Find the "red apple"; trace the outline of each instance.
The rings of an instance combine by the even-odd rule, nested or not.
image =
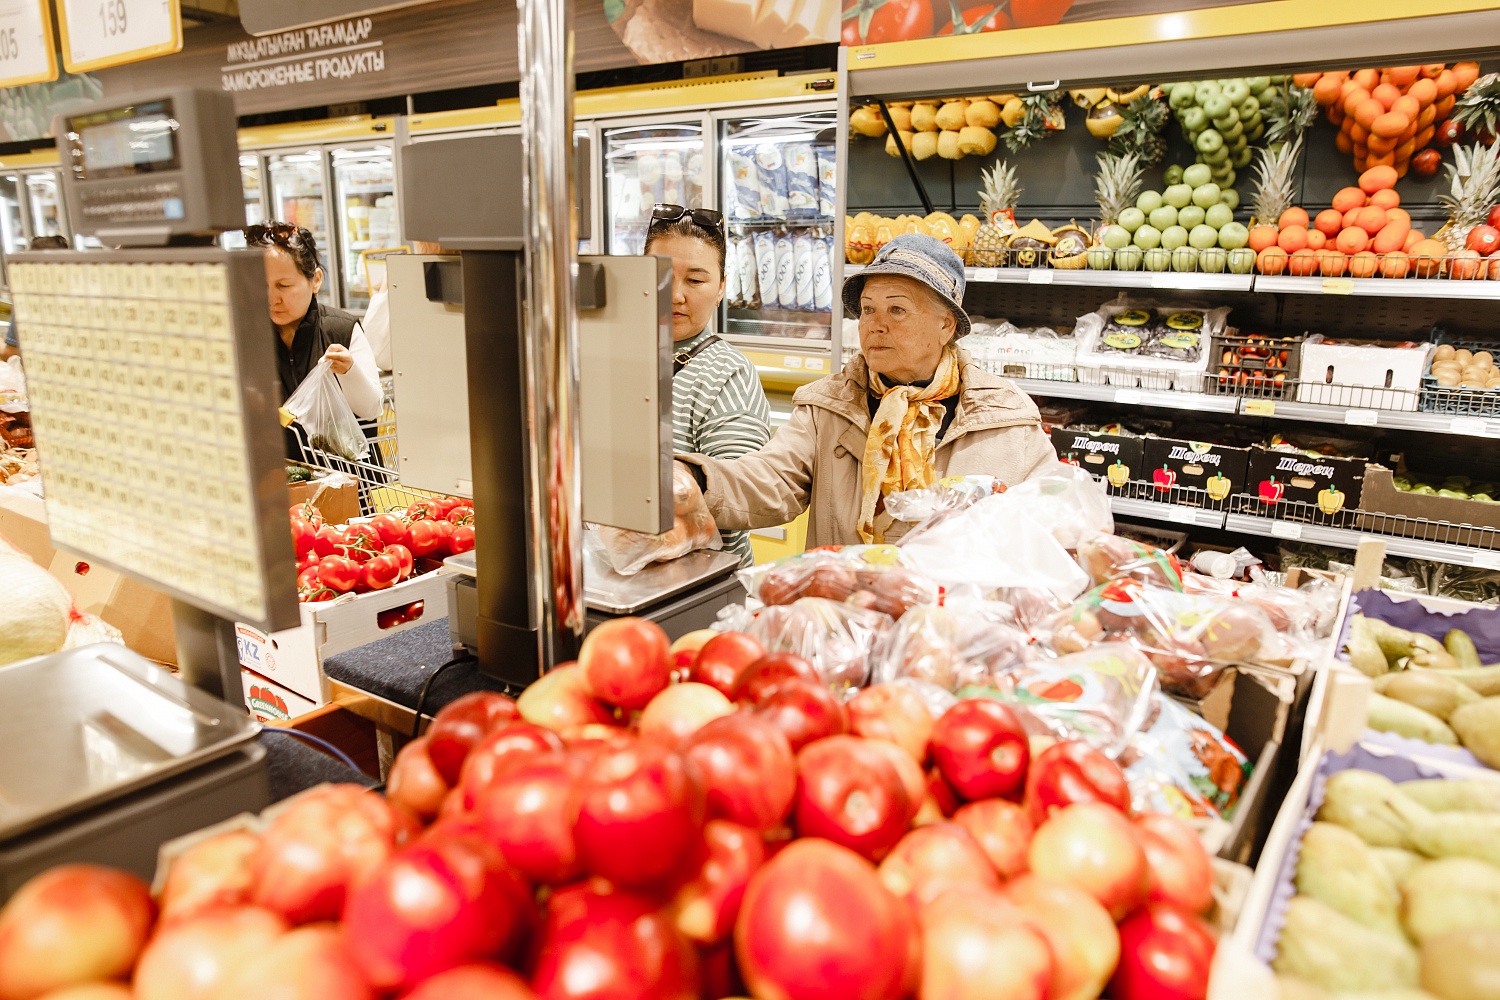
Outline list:
[[[451,787],[438,770],[429,753],[430,736],[423,736],[409,742],[398,754],[388,773],[386,796],[390,801],[405,808],[424,821],[429,821],[437,815]]]
[[[951,888],[920,909],[923,947],[920,997],[950,1000],[989,1000],[1000,997],[1010,1000],[1048,1000],[1054,962],[1048,940],[1021,915],[1016,907],[992,889],[976,886]]]
[[[561,733],[563,742],[569,750],[590,760],[601,753],[624,749],[636,745],[638,738],[636,734],[627,729],[599,724],[590,724],[584,726],[571,728]]]
[[[754,712],[773,724],[786,736],[793,751],[797,752],[812,742],[830,736],[846,733],[848,729],[848,716],[845,707],[836,695],[820,681],[787,680],[759,701]]]
[[[821,678],[811,663],[802,657],[789,653],[769,653],[747,666],[736,679],[732,695],[734,700],[741,703],[757,704],[784,682],[795,679],[821,684]]]
[[[503,695],[490,691],[478,691],[463,695],[438,711],[428,732],[427,753],[449,787],[457,783],[465,757],[486,735],[516,718],[518,711],[516,703]]]
[[[1027,775],[1025,802],[1033,823],[1039,825],[1059,809],[1078,802],[1101,802],[1127,813],[1130,807],[1130,792],[1123,772],[1115,762],[1099,751],[1080,741],[1062,741],[1049,746],[1031,762]]]
[[[775,726],[745,710],[707,723],[687,740],[682,751],[704,781],[708,816],[726,819],[763,832],[785,821],[796,795],[796,761],[786,737]]]
[[[935,722],[922,697],[913,689],[904,685],[877,684],[860,691],[847,705],[852,732],[869,739],[887,740],[901,747],[920,764],[925,763],[928,753],[928,743]]]
[[[1028,851],[1035,828],[1024,807],[1004,799],[987,799],[964,805],[954,813],[953,819],[973,837],[1002,879],[1010,879],[1026,871],[1028,864]]]
[[[866,749],[884,756],[891,764],[900,779],[907,796],[909,810],[908,823],[912,823],[928,798],[927,781],[921,769],[907,754],[894,744],[881,740],[861,740]],[[940,812],[933,820],[942,818]]]
[[[766,654],[759,642],[744,633],[730,632],[715,635],[702,647],[688,674],[688,680],[713,686],[727,697],[733,695],[735,680],[749,665]]]
[[[1477,252],[1483,257],[1488,257],[1500,248],[1500,228],[1487,224],[1474,227],[1469,233],[1465,241],[1465,248]]]
[[[574,837],[585,870],[622,886],[638,887],[655,885],[668,876],[697,842],[704,821],[705,791],[682,756],[657,745],[642,743],[635,747],[601,754],[576,790]]]
[[[855,851],[867,858],[878,862],[902,837],[914,812],[900,777],[889,760],[858,737],[840,735],[827,738],[808,745],[797,756],[798,777],[795,824],[799,837],[822,837]]]
[[[679,679],[686,679],[703,646],[709,641],[722,633],[710,629],[700,629],[685,634],[672,642],[669,652],[672,669]]]
[[[230,907],[208,911],[164,928],[152,939],[141,955],[133,977],[135,996],[140,1000],[218,1000],[226,977],[243,965],[263,955],[273,943],[287,931],[287,925],[278,915],[257,907]]]
[[[1113,918],[1091,895],[1076,887],[1029,874],[1023,874],[1004,885],[1001,893],[1017,907],[1048,940],[1054,957],[1054,969],[1049,1000],[1095,1000],[1114,972],[1120,956],[1120,942]]]
[[[735,943],[741,971],[754,996],[785,1000],[899,1000],[914,991],[920,971],[920,939],[912,911],[881,885],[874,866],[853,852],[821,839],[795,840],[769,860],[751,880],[735,929]]]
[[[1119,928],[1122,956],[1118,967],[1110,982],[1110,996],[1116,1000],[1204,1000],[1207,994],[1209,976],[1216,945],[1211,930],[1201,918],[1166,903],[1149,903],[1123,921]]]
[[[1497,204],[1489,210],[1486,220],[1486,225],[1500,229],[1500,204]]]
[[[250,902],[279,914],[294,924],[335,919],[343,908],[348,889],[365,879],[401,845],[413,831],[409,820],[391,808],[380,795],[356,785],[333,785],[317,789],[296,800],[270,824],[253,859],[254,887]]]
[[[670,644],[665,632],[654,622],[638,618],[618,618],[605,621],[587,634],[581,647],[578,661],[585,674],[593,696],[601,701],[627,709],[641,709],[671,682]]]
[[[1136,833],[1146,857],[1149,874],[1148,901],[1171,903],[1191,913],[1206,914],[1213,902],[1214,876],[1211,859],[1194,829],[1183,821],[1165,814],[1144,814],[1134,819]]]
[[[990,698],[973,698],[956,703],[935,722],[931,738],[931,750],[934,760],[944,777],[960,797],[970,800],[1007,796],[1020,790],[1026,778],[1029,755],[1029,742],[1024,728],[1012,709]]]
[[[700,976],[694,947],[675,929],[671,920],[650,899],[595,883],[582,883],[559,891],[551,897],[536,946],[532,987],[542,1000],[699,1000]]]
[[[260,844],[260,837],[246,830],[236,830],[217,835],[193,845],[172,861],[159,899],[160,917],[163,924],[183,918],[213,907],[245,904],[248,900],[253,880],[252,859]]]
[[[1144,900],[1148,886],[1148,872],[1145,856],[1136,838],[1130,821],[1114,807],[1098,803],[1082,803],[1061,809],[1037,829],[1027,853],[1031,871],[1045,878],[1077,886],[1092,895],[1118,920],[1131,911]]]
[[[508,769],[540,756],[564,750],[564,742],[554,731],[529,723],[515,723],[487,736],[483,742],[473,750],[466,761],[459,787],[461,794],[461,805],[464,810],[474,810],[483,791]]]
[[[700,945],[711,945],[727,940],[731,935],[749,880],[765,861],[765,846],[757,831],[723,820],[711,820],[704,826],[704,857],[696,875],[678,889],[674,901],[677,928],[688,939]]]
[[[731,938],[718,945],[699,949],[703,996],[709,998],[731,998],[748,996],[748,991],[740,976],[735,956],[733,942]]]
[[[688,682],[669,686],[653,698],[641,714],[638,724],[641,738],[676,750],[687,737],[713,719],[728,715],[736,711],[733,703],[717,689],[707,684]]]
[[[499,849],[507,861],[532,882],[541,885],[557,885],[580,877],[583,871],[573,834],[573,796],[576,785],[589,767],[587,758],[571,753],[553,753],[531,757],[505,771],[480,793],[474,811],[482,837]]]
[[[970,886],[988,890],[998,889],[1002,880],[973,837],[961,826],[953,822],[943,821],[924,826],[907,833],[879,864],[879,875],[886,888],[918,910],[951,887]]]
[[[129,972],[145,944],[156,915],[148,887],[135,875],[91,864],[66,864],[46,870],[25,882],[0,911],[0,997],[4,1000],[30,1000],[50,991],[91,981],[118,978]]]
[[[504,966],[487,962],[480,962],[455,967],[425,980],[408,993],[402,995],[401,1000],[537,1000],[536,995],[519,975]]]
[[[486,957],[504,956],[516,947],[531,924],[531,890],[494,847],[476,837],[425,838],[392,857],[351,894],[344,909],[342,931],[347,948],[372,986],[379,990],[405,989],[449,968]]]
[[[931,766],[926,774],[927,796],[937,807],[944,817],[952,817],[961,805],[960,800],[952,787],[942,775],[939,769]]]
[[[614,722],[614,713],[605,705],[596,700],[582,667],[576,664],[564,664],[546,673],[524,690],[516,702],[522,718],[531,723],[558,732],[572,727],[593,723],[610,724]]]
[[[274,940],[261,953],[236,955],[217,995],[216,1000],[371,1000],[375,995],[350,956],[337,927],[331,924],[319,924],[296,929]]]

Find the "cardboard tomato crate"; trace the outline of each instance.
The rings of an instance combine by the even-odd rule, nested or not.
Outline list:
[[[347,595],[335,601],[300,605],[301,626],[268,634],[244,623],[235,623],[236,637],[241,667],[311,702],[304,711],[329,703],[328,683],[321,667],[326,658],[447,616],[445,571],[437,570],[410,579],[385,590],[358,595]]]
[[[1416,411],[1432,344],[1423,344],[1409,348],[1398,348],[1377,342],[1341,341],[1337,343],[1308,342],[1303,344],[1297,394],[1297,401],[1333,406],[1410,411]]]

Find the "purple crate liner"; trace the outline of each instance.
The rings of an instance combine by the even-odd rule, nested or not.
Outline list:
[[[1349,663],[1346,650],[1352,618],[1357,614],[1378,619],[1405,630],[1425,634],[1440,641],[1449,629],[1460,628],[1473,639],[1482,662],[1489,663],[1500,662],[1500,609],[1484,607],[1458,612],[1433,611],[1423,606],[1416,594],[1406,601],[1396,601],[1378,589],[1353,594],[1340,632],[1335,655],[1342,662]]]

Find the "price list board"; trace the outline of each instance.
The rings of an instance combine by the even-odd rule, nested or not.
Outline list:
[[[56,80],[59,75],[50,14],[46,0],[0,0],[0,89]]]
[[[260,253],[211,249],[19,254],[9,269],[52,543],[115,568],[210,613],[274,630],[296,625],[295,559],[285,524],[287,504],[274,358]]]
[[[180,0],[56,0],[62,43],[63,63],[68,72],[76,74],[125,64],[180,51],[183,43]]]

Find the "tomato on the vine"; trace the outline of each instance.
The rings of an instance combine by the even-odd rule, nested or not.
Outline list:
[[[386,547],[385,553],[397,558],[400,568],[400,578],[404,579],[410,576],[414,567],[414,556],[408,547],[403,544],[394,544]]]
[[[451,542],[456,525],[445,520],[433,521],[433,525],[437,533],[438,542],[433,551],[429,554],[435,558],[441,558],[451,553]]]
[[[310,567],[315,567],[322,557],[315,550],[311,550],[297,558],[297,569],[299,574],[304,570]]]
[[[342,526],[330,525],[325,524],[317,530],[314,541],[314,550],[321,557],[332,556],[341,550],[346,544],[345,530]]]
[[[461,524],[454,527],[450,545],[453,553],[458,554],[472,550],[475,545],[475,528],[470,524]]]
[[[319,580],[323,585],[336,592],[343,593],[353,590],[360,579],[360,568],[358,563],[351,559],[341,556],[329,556],[320,561],[317,568]]]
[[[389,588],[400,579],[401,566],[397,557],[389,553],[383,553],[372,558],[361,567],[360,583],[370,590],[380,590]]]
[[[367,552],[372,555],[380,552],[386,543],[382,539],[379,531],[371,525],[367,524],[350,525],[345,531],[346,543],[351,550],[355,549]],[[353,551],[346,553],[358,559]]]
[[[309,589],[316,589],[321,587],[317,564],[301,569],[297,581],[297,586],[299,593],[303,592]]]
[[[892,42],[932,37],[935,28],[931,0],[847,0],[842,16],[841,43],[846,46]]]
[[[389,513],[375,515],[368,523],[378,532],[381,545],[388,545],[402,543],[406,537],[408,529],[405,520],[398,515]]]
[[[313,522],[315,528],[323,526],[324,519],[320,511],[309,500],[290,506],[289,513],[292,518],[301,518]]]
[[[425,519],[413,522],[406,545],[415,557],[421,557],[426,556],[433,552],[443,541],[437,526],[439,522]]]
[[[314,541],[319,527],[308,519],[300,517],[293,517],[290,522],[290,527],[296,555],[300,558],[313,550]]]
[[[454,508],[447,513],[446,520],[455,525],[459,525],[472,524],[474,519],[474,510],[472,506],[462,505]]]

